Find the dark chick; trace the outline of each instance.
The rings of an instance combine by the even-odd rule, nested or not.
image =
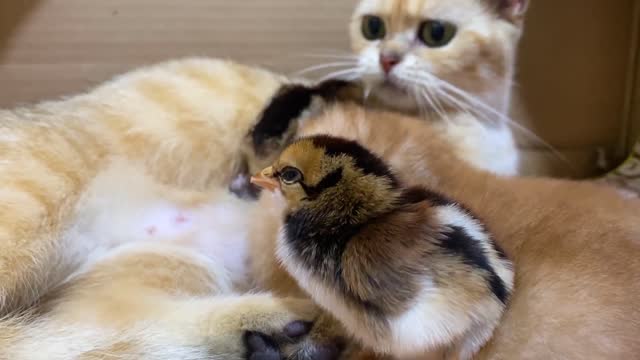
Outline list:
[[[458,203],[424,188],[406,188],[400,184],[388,166],[379,158],[355,142],[328,136],[316,136],[299,140],[288,147],[274,164],[252,179],[254,184],[273,191],[280,190],[287,203],[287,211],[277,253],[285,267],[314,300],[341,321],[353,336],[377,352],[401,358],[420,357],[437,352],[461,359],[470,358],[491,336],[501,317],[513,287],[513,272],[511,264],[496,246],[479,221]]]

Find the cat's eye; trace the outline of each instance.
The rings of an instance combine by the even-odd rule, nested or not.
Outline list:
[[[362,33],[365,38],[370,41],[382,39],[386,36],[386,27],[383,19],[377,16],[372,15],[368,15],[363,17],[362,22]]]
[[[284,169],[279,172],[279,177],[284,183],[289,185],[297,183],[301,181],[303,177],[301,172],[297,169],[292,167],[285,167]]]
[[[458,28],[453,24],[445,21],[431,20],[427,20],[420,25],[418,36],[423,43],[430,47],[436,48],[437,47],[442,47],[450,43],[455,36]]]

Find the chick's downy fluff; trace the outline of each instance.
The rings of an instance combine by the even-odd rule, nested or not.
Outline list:
[[[341,321],[353,336],[377,352],[404,358],[439,351],[464,359],[469,358],[490,338],[502,315],[513,287],[513,267],[476,217],[455,201],[422,187],[403,187],[386,164],[378,157],[354,141],[328,136],[314,136],[297,140],[284,151],[274,165],[253,178],[256,184],[275,190],[279,188],[286,201],[287,212],[278,246],[278,256],[285,267],[314,300]]]

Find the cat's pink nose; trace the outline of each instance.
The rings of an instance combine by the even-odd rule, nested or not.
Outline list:
[[[391,73],[390,72],[394,67],[400,63],[402,59],[401,56],[394,54],[389,54],[387,55],[381,55],[380,58],[380,64],[385,73],[386,74]]]

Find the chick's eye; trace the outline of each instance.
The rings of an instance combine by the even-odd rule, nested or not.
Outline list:
[[[367,16],[363,17],[362,24],[362,33],[365,38],[370,41],[377,40],[384,38],[386,34],[386,29],[384,21],[380,17],[372,15]]]
[[[455,25],[448,22],[435,20],[427,20],[421,24],[419,31],[418,36],[423,43],[430,47],[436,48],[437,47],[442,47],[450,43],[455,36],[458,28]]]
[[[301,181],[302,179],[302,173],[297,169],[291,167],[287,167],[280,172],[280,178],[284,183],[289,184],[293,184]]]

